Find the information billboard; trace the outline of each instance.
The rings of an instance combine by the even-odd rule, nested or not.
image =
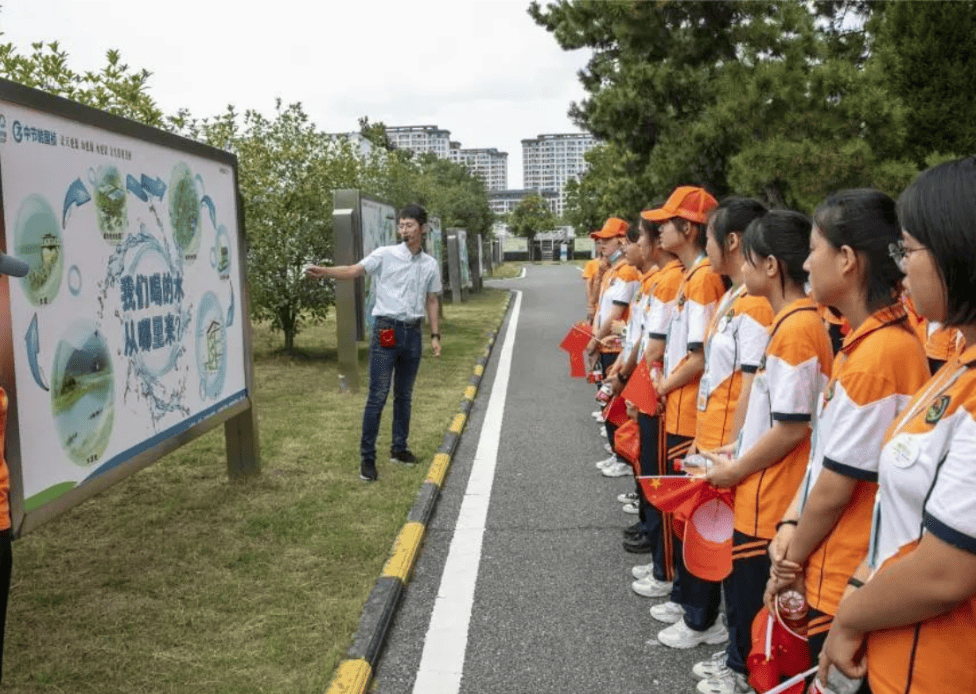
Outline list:
[[[33,514],[45,519],[86,498],[122,475],[122,469],[141,467],[207,430],[250,408],[251,358],[235,156],[8,82],[0,82],[0,178],[5,250],[28,263],[31,271],[21,280],[10,278],[0,308],[0,328],[7,339],[0,347],[0,380],[16,405],[8,422],[8,459],[14,484],[12,503],[15,530]]]

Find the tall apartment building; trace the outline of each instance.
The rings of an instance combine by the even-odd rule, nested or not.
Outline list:
[[[495,148],[471,149],[463,149],[459,148],[450,150],[452,160],[462,163],[475,175],[482,179],[488,191],[497,191],[507,189],[508,152],[501,152]]]
[[[556,191],[558,195],[556,213],[561,215],[565,208],[565,184],[571,178],[579,178],[587,168],[583,155],[597,143],[590,133],[574,133],[572,134],[540,134],[535,139],[522,139],[523,155],[523,186],[528,189],[533,188],[545,191]]]
[[[421,125],[417,126],[386,126],[386,133],[392,144],[398,148],[420,153],[430,152],[441,158],[449,159],[451,150],[450,131],[431,125]]]
[[[531,195],[540,195],[546,202],[555,215],[559,194],[555,191],[541,191],[537,189],[515,189],[507,190],[501,189],[489,191],[488,200],[490,209],[497,214],[505,214],[510,213],[527,197]]]
[[[466,165],[469,170],[483,180],[488,190],[502,190],[507,188],[507,176],[508,154],[495,148],[473,149],[463,149],[458,141],[450,141],[450,131],[434,125],[422,125],[418,126],[386,126],[386,133],[392,144],[398,148],[405,149],[418,153],[432,153],[439,157]]]

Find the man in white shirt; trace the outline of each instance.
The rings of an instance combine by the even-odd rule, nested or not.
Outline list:
[[[438,295],[442,288],[439,263],[422,250],[423,235],[426,231],[427,213],[420,205],[408,205],[400,211],[398,228],[403,244],[378,248],[354,265],[329,267],[313,266],[305,270],[308,276],[314,278],[353,279],[370,273],[376,291],[373,311],[374,322],[370,343],[370,368],[369,391],[363,417],[360,478],[366,481],[378,480],[375,445],[381,416],[392,382],[394,387],[391,462],[414,464],[417,460],[407,447],[412,391],[422,352],[422,326],[425,309],[431,328],[431,345],[435,357],[440,355]]]

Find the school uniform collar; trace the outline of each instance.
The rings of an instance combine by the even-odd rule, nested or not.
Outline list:
[[[817,305],[810,297],[803,297],[794,301],[782,308],[778,314],[776,315],[770,328],[771,333],[775,332],[783,321],[791,314],[801,310],[817,310]]]
[[[680,260],[675,259],[665,264],[661,269],[662,273],[669,270],[677,268],[678,269],[682,269],[683,267],[681,264]]]
[[[613,265],[611,269],[614,271],[620,271],[624,265],[628,264],[625,257],[621,257],[617,262],[617,263]]]
[[[686,277],[690,277],[697,269],[710,267],[710,262],[706,254],[700,254],[685,272]]]
[[[972,345],[967,345],[966,349],[957,357],[961,365],[968,367],[976,365],[976,344]]]
[[[840,351],[849,355],[861,341],[868,335],[885,327],[901,323],[907,326],[908,313],[906,307],[899,301],[898,303],[887,306],[871,314],[857,329],[852,331],[845,337]]]

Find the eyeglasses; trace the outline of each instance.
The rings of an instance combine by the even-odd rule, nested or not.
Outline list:
[[[924,247],[916,248],[909,248],[905,246],[904,241],[899,241],[888,244],[888,249],[889,255],[895,263],[899,270],[905,274],[907,271],[907,259],[908,255],[914,252],[928,250]]]

